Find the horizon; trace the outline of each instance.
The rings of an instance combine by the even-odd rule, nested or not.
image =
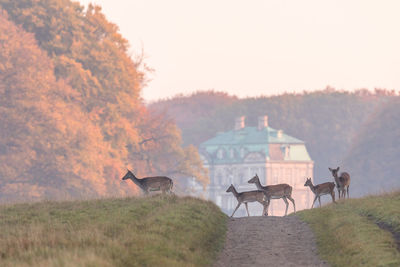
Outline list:
[[[352,90],[341,89],[337,89],[328,85],[322,89],[308,90],[287,92],[287,91],[280,92],[274,93],[267,95],[241,96],[236,95],[232,93],[224,91],[210,90],[199,90],[188,92],[180,93],[162,98],[146,101],[145,99],[145,104],[150,105],[162,101],[166,101],[171,100],[177,98],[189,98],[197,94],[206,93],[225,94],[230,97],[235,97],[239,100],[249,99],[254,98],[262,98],[277,97],[287,95],[292,95],[301,96],[307,94],[322,92],[330,92],[349,93],[353,93],[362,92],[366,91],[371,94],[379,94],[379,91],[391,93],[394,92],[394,94],[400,96],[400,90],[393,90],[395,89],[390,90],[385,88],[375,88],[371,89],[365,88],[360,88]]]

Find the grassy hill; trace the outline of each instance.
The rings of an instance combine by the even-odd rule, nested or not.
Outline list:
[[[187,266],[204,266],[210,264],[223,244],[226,230],[226,217],[213,203],[188,197],[182,198],[174,196],[155,196],[144,198],[107,199],[101,200],[61,202],[44,202],[32,204],[21,204],[0,206],[0,260],[2,266]]]
[[[327,261],[333,266],[400,266],[400,191],[378,196],[369,196],[364,198],[347,200],[336,205],[332,204],[316,209],[302,211],[297,214],[305,221],[310,224],[316,235],[317,243],[321,257]]]

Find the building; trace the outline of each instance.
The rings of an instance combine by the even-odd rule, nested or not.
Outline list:
[[[313,199],[312,193],[308,187],[304,187],[306,177],[313,177],[313,169],[314,163],[309,156],[304,142],[286,134],[281,130],[277,130],[268,126],[268,116],[258,117],[258,127],[251,127],[245,126],[245,117],[236,118],[234,129],[227,132],[219,133],[214,137],[202,143],[199,150],[205,167],[209,169],[210,181],[208,188],[208,198],[217,204],[226,214],[231,215],[237,204],[236,199],[231,192],[226,194],[226,190],[232,183],[239,192],[245,191],[256,190],[255,185],[247,183],[256,173],[259,177],[262,185],[269,185],[287,183],[293,187],[292,196],[296,203],[296,211],[310,207]],[[284,214],[286,205],[282,199],[271,200],[269,215],[279,216]],[[257,203],[249,204],[250,215],[262,215],[262,206]],[[236,212],[235,216],[244,216],[246,213],[244,205]],[[293,207],[290,201],[288,213],[293,212]]]

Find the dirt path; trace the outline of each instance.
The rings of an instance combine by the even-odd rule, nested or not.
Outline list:
[[[215,267],[226,266],[230,266],[234,267],[239,266],[328,266],[328,264],[319,259],[316,253],[316,246],[314,237],[308,225],[295,216],[281,217],[274,217],[256,217],[232,218],[228,223],[228,231],[225,246],[218,258]]]

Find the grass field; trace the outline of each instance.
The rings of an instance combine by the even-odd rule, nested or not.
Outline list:
[[[62,202],[44,202],[32,204],[21,204],[0,206],[0,258],[1,266],[204,266],[210,264],[223,244],[226,231],[226,217],[213,203],[188,197],[180,198],[173,196],[154,196],[145,198],[107,199],[101,200]]]
[[[321,257],[327,261],[333,266],[400,266],[400,253],[395,240],[394,235],[400,235],[400,192],[396,192],[379,196],[371,196],[359,199],[352,199],[344,201],[340,201],[337,205],[331,204],[324,207],[315,209],[302,211],[297,213],[303,220],[310,224],[316,235],[319,253]]]

